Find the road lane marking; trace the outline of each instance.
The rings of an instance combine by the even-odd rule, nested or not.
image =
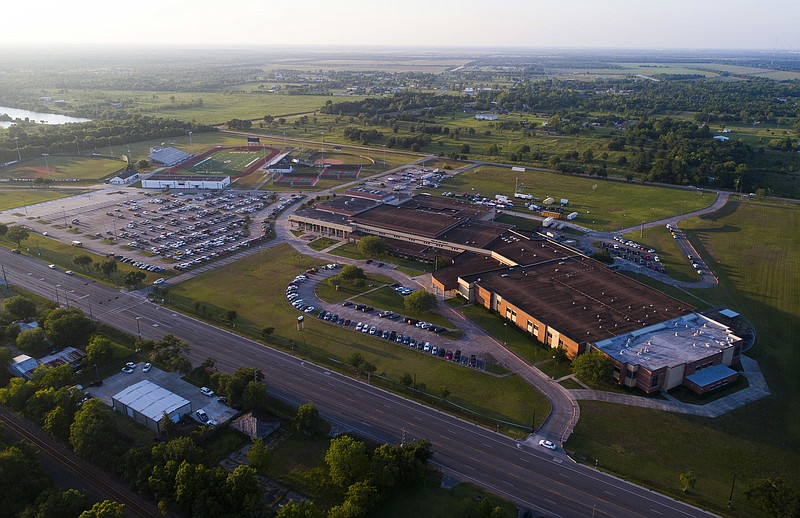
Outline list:
[[[663,513],[651,508],[650,511],[657,514],[662,515],[663,515]]]

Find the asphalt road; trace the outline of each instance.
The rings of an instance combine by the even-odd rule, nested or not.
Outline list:
[[[581,465],[576,465],[563,454],[516,442],[510,438],[318,366],[151,303],[138,294],[121,293],[107,286],[77,276],[68,276],[24,255],[15,255],[2,248],[0,252],[0,263],[9,282],[44,297],[79,307],[99,320],[134,335],[140,330],[143,338],[158,339],[169,332],[191,345],[190,358],[195,365],[209,357],[214,357],[220,370],[230,372],[241,366],[254,366],[265,372],[270,394],[293,404],[313,402],[324,416],[341,429],[350,430],[383,442],[399,442],[404,434],[406,439],[425,438],[431,440],[435,454],[432,461],[446,473],[460,480],[470,481],[508,498],[519,505],[552,516],[674,517],[711,515],[703,511]],[[314,340],[314,334],[307,330],[306,340]]]

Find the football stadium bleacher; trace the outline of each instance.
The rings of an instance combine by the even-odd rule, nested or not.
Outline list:
[[[171,147],[167,147],[165,148],[151,148],[151,153],[147,156],[151,160],[160,163],[168,167],[178,164],[192,157],[192,155]]]

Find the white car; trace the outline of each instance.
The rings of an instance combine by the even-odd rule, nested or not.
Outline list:
[[[160,278],[153,282],[154,285],[159,285],[165,282],[165,280],[164,278]]]
[[[49,263],[48,268],[52,269],[56,269],[56,265],[54,264],[50,264]]]
[[[207,413],[202,409],[196,410],[196,414],[199,420],[204,423],[207,423],[209,420]]]
[[[127,366],[126,366],[122,368],[121,371],[127,374],[130,374],[134,372],[134,369]]]
[[[207,387],[202,387],[200,390],[201,393],[209,397],[213,397],[215,395],[214,394],[213,390]]]
[[[74,272],[70,270],[66,270],[64,273],[67,275],[74,275]]]
[[[551,450],[555,450],[556,449],[556,445],[550,441],[546,440],[539,440],[539,445],[546,448]]]
[[[152,364],[148,362],[149,363],[145,363],[143,367],[143,372],[146,373],[150,371],[152,367]]]
[[[137,364],[133,362],[128,362],[127,361],[126,366],[131,369],[135,369],[137,365]]]

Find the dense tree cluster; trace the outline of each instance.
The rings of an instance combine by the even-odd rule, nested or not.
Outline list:
[[[187,135],[189,131],[196,133],[215,130],[211,127],[177,120],[138,115],[131,115],[121,118],[95,120],[79,124],[46,125],[16,124],[0,133],[0,163],[18,159],[17,143],[22,157],[40,157],[42,153],[57,154],[87,154],[96,153],[103,154],[108,147],[129,143]]]

